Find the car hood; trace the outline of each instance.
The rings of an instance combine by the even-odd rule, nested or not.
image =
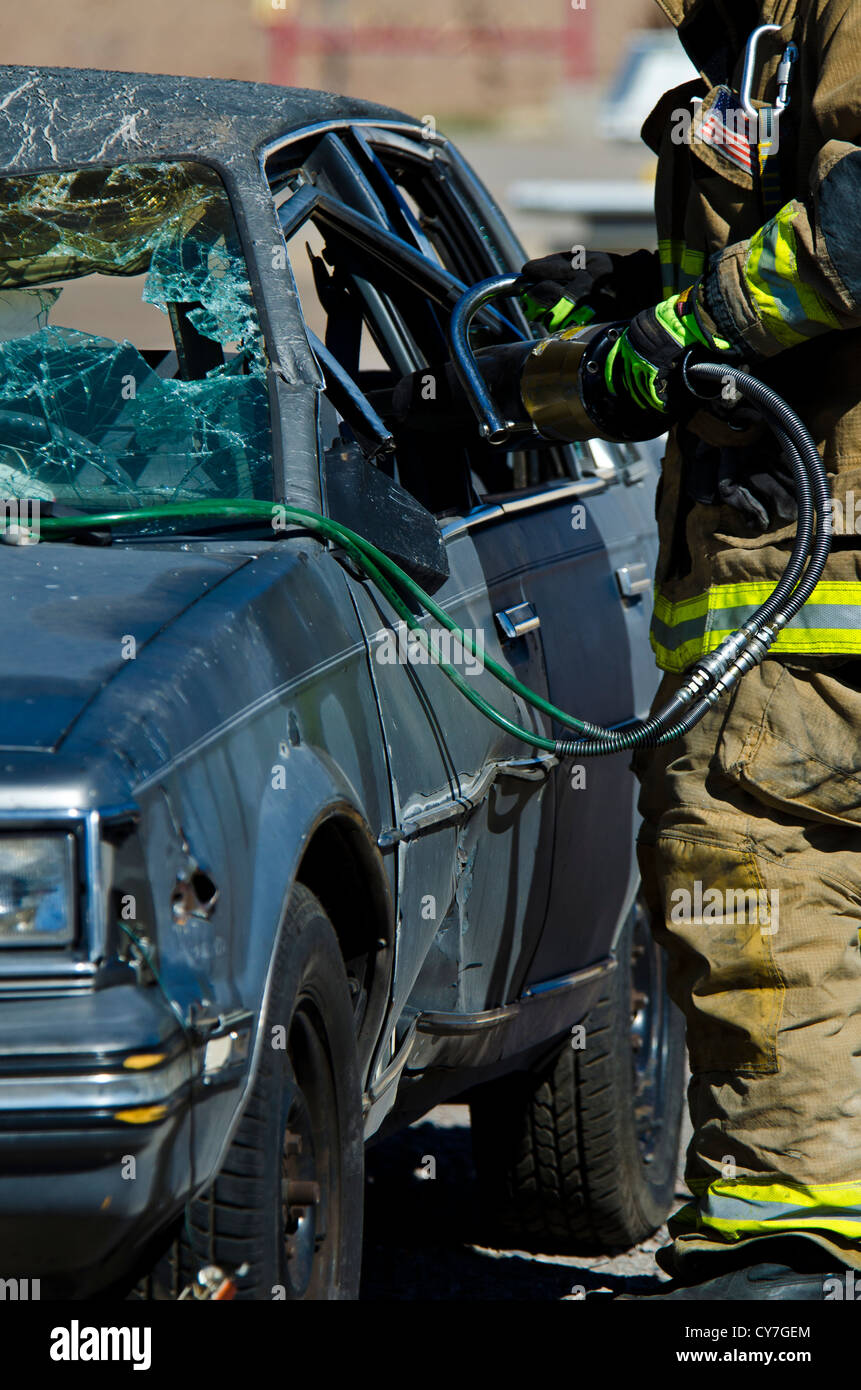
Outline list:
[[[238,549],[218,554],[145,544],[98,548],[67,544],[44,543],[37,546],[0,546],[0,749],[55,750],[85,707],[120,671],[192,605],[250,560],[250,554]]]

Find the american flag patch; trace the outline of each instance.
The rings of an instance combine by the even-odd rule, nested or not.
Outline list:
[[[715,99],[703,116],[699,129],[695,131],[695,136],[716,150],[734,165],[748,172],[752,170],[754,153],[757,141],[757,121],[749,118],[729,88],[721,86],[717,88]]]

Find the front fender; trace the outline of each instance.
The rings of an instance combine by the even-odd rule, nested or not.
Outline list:
[[[225,1065],[210,1072],[195,1090],[195,1185],[199,1189],[207,1184],[221,1167],[253,1083],[263,1048],[271,1043],[262,1026],[269,994],[271,970],[279,931],[306,851],[321,827],[336,817],[353,826],[365,845],[365,858],[376,874],[375,895],[385,916],[376,929],[390,944],[383,952],[389,974],[394,931],[392,897],[386,869],[358,790],[326,752],[308,746],[282,747],[272,766],[269,786],[257,805],[254,835],[243,843],[225,844],[230,922],[195,924],[191,930],[201,937],[212,926],[210,945],[215,955],[201,982],[200,1012],[214,1023],[217,1018],[237,1019],[247,1038],[246,1054],[224,1048]],[[179,977],[188,969],[188,941],[184,942],[186,960],[179,966],[180,952],[168,950],[160,933],[163,983],[170,992],[172,980],[171,961],[176,961]],[[388,979],[384,991],[379,989],[365,1024],[378,1030],[388,998]],[[229,964],[225,970],[217,953],[224,932],[229,942]],[[164,926],[175,944],[181,933],[173,921]],[[188,849],[195,854],[195,836],[184,829]],[[218,869],[211,870],[207,869],[218,883]]]

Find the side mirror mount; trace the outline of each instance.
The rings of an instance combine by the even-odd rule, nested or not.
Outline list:
[[[327,515],[363,536],[395,562],[430,594],[436,592],[449,578],[449,564],[444,540],[435,517],[403,488],[384,473],[367,462],[357,444],[343,442],[330,447],[323,455],[323,482]]]

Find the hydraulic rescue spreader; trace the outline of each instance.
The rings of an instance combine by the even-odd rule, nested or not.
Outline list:
[[[752,407],[775,436],[793,477],[797,506],[797,528],[792,550],[783,575],[768,598],[742,627],[688,669],[684,682],[672,699],[647,719],[616,728],[584,725],[585,738],[558,742],[559,755],[599,755],[672,740],[691,728],[746,672],[762,661],[777,635],[809,598],[822,573],[830,548],[830,495],[825,470],[811,435],[798,415],[770,388],[746,372],[723,363],[696,360],[689,349],[676,384],[675,404],[707,406],[710,400],[724,399],[727,385]],[[468,328],[474,314],[492,298],[518,291],[520,276],[510,275],[484,280],[462,296],[451,317],[452,366],[486,441],[500,445],[537,433],[541,438],[572,442],[598,437],[622,442],[655,438],[667,430],[668,414],[617,399],[607,414],[608,393],[603,387],[607,358],[625,325],[589,323],[531,343],[509,344],[472,353]],[[499,407],[491,394],[490,381],[499,388]]]

